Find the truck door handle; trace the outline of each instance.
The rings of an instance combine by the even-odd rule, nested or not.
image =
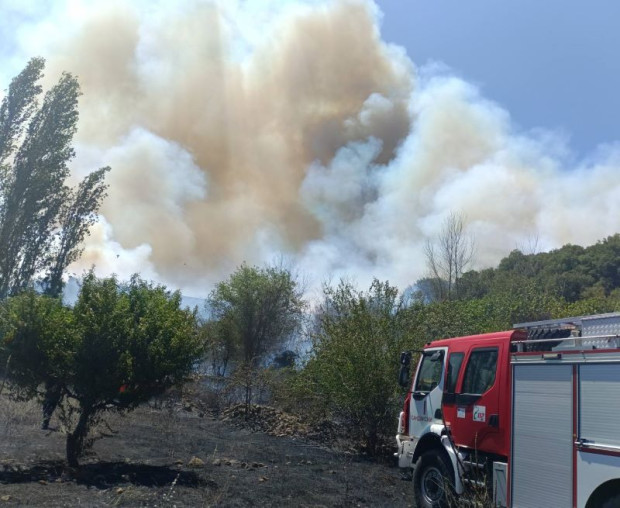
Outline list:
[[[459,405],[464,405],[466,406],[471,405],[478,401],[481,397],[481,395],[475,394],[456,394],[455,399],[456,404]]]
[[[489,426],[496,428],[499,428],[499,415],[497,414],[491,414],[489,418]]]

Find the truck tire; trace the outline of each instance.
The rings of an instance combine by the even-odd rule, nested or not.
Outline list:
[[[586,508],[616,508],[620,507],[620,482],[614,481],[604,485],[596,490],[586,504]]]
[[[616,508],[620,507],[620,493],[618,493],[609,498],[605,500],[601,506],[601,508]]]
[[[420,457],[415,467],[413,477],[413,485],[415,506],[419,508],[446,508],[452,504],[450,501],[454,499],[453,488],[453,481],[451,477],[452,468],[441,451],[433,450],[429,450]]]

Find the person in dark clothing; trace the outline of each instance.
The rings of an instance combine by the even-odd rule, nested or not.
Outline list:
[[[60,383],[53,381],[47,381],[45,384],[45,394],[42,407],[43,411],[43,418],[42,429],[45,430],[49,429],[49,423],[53,413],[61,399],[62,393],[62,386]]]

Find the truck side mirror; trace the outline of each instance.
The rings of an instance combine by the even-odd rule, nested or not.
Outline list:
[[[409,385],[411,376],[410,372],[411,352],[402,352],[400,358],[400,364],[399,377],[398,381],[400,385],[405,388]]]

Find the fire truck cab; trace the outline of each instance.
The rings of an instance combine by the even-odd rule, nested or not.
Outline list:
[[[446,507],[475,487],[486,492],[496,506],[513,507],[530,506],[579,507],[620,506],[620,313],[516,324],[510,331],[438,340],[427,344],[420,355],[412,384],[408,374],[412,351],[401,354],[401,382],[409,387],[398,423],[396,456],[400,467],[412,472],[414,496],[417,507]]]

